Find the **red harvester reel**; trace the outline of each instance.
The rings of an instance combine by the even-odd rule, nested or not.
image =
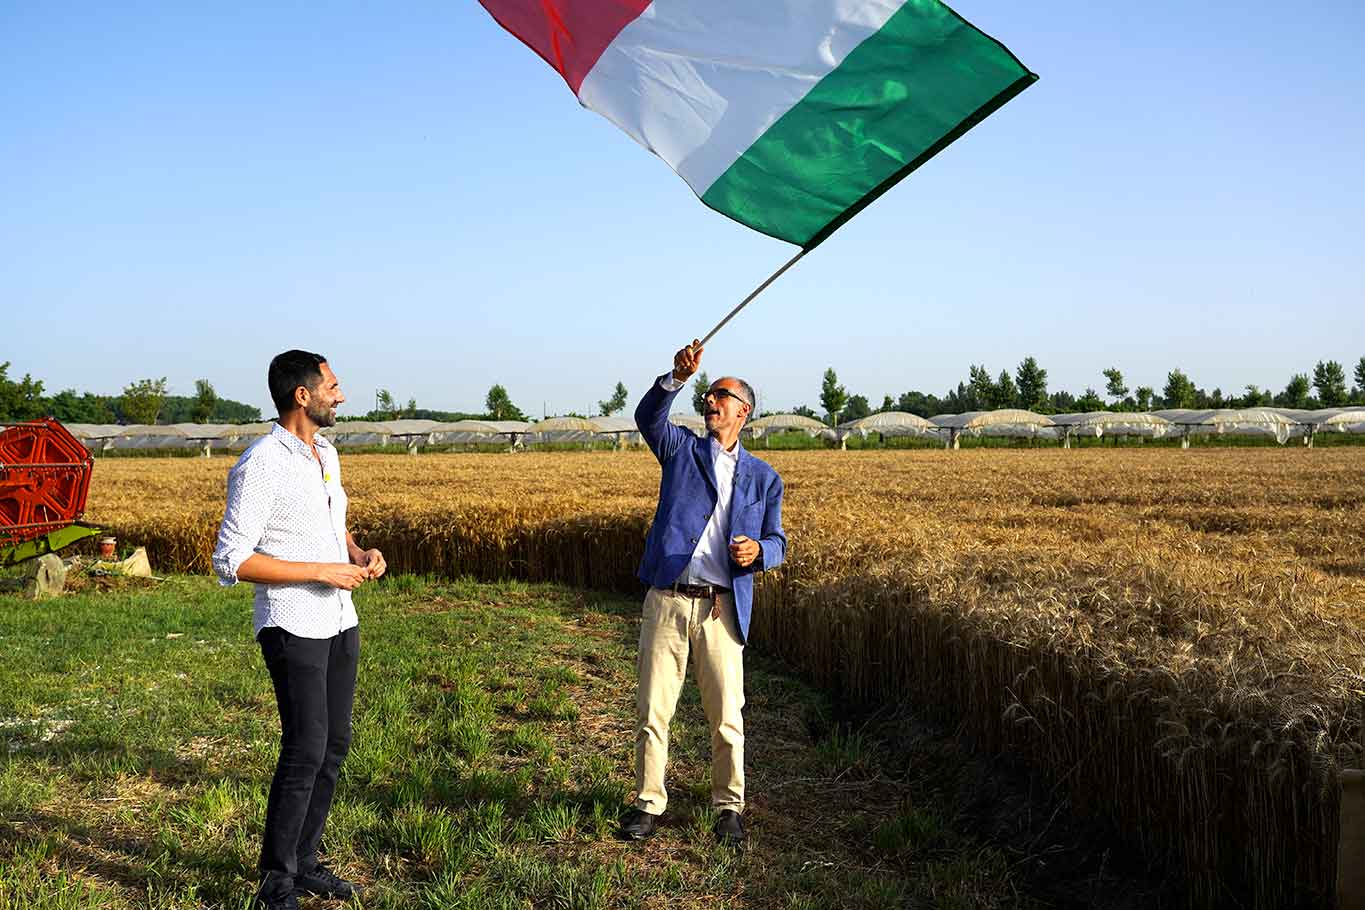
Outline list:
[[[98,529],[75,524],[84,512],[94,459],[81,443],[54,419],[44,418],[9,426],[0,432],[0,567],[55,551],[97,533]]]

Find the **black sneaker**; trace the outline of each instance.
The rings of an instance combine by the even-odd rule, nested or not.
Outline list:
[[[717,840],[720,844],[736,849],[742,849],[746,837],[746,833],[740,814],[733,810],[722,810],[713,828]]]
[[[637,808],[632,808],[620,820],[619,835],[624,840],[643,840],[653,836],[656,832],[658,817]]]
[[[359,889],[352,883],[341,878],[320,864],[309,873],[300,873],[294,877],[296,891],[327,899],[348,900],[356,896]]]
[[[286,895],[268,898],[259,894],[255,897],[252,906],[253,910],[300,910],[296,895],[292,892]]]

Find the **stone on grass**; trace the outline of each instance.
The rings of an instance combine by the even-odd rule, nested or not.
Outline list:
[[[29,570],[25,591],[26,595],[34,599],[59,595],[64,588],[67,571],[60,557],[54,554],[46,554],[32,561],[32,566]]]

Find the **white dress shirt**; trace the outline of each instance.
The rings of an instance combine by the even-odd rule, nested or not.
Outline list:
[[[226,509],[211,563],[224,586],[235,585],[240,565],[256,552],[292,562],[350,563],[346,534],[347,498],[341,484],[339,462],[335,448],[321,436],[314,436],[320,465],[307,444],[277,423],[269,434],[250,445],[229,473]],[[277,627],[303,638],[326,639],[359,624],[350,592],[321,583],[256,584],[252,633],[258,635],[262,628]]]
[[[717,502],[704,531],[698,540],[687,569],[678,581],[688,584],[710,584],[729,588],[733,581],[729,548],[730,510],[733,494],[733,482],[738,460],[738,442],[728,451],[713,437],[709,438],[717,489]],[[670,372],[659,381],[660,387],[669,392],[677,391],[685,384],[676,380]]]

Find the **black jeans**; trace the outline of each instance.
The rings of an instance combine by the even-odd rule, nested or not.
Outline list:
[[[275,627],[263,628],[257,638],[274,687],[281,723],[281,748],[269,795],[260,865],[262,897],[281,897],[293,891],[295,875],[310,873],[317,864],[317,854],[341,764],[351,742],[351,718],[359,650],[359,629],[354,627],[328,639],[302,638]]]

